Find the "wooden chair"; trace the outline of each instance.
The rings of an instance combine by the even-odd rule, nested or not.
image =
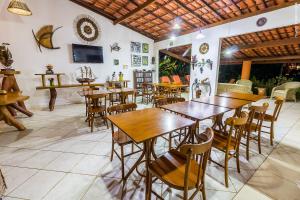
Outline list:
[[[125,185],[126,180],[124,159],[127,157],[139,152],[141,152],[141,150],[125,133],[120,130],[115,130],[115,128],[113,124],[111,124],[112,136],[112,142],[111,161],[113,160],[114,153],[121,161],[122,180]],[[108,115],[112,115],[120,113],[132,111],[136,110],[138,104],[134,103],[130,103],[128,104],[122,104],[111,106],[107,108]],[[131,145],[131,153],[125,154],[124,151],[124,147],[127,145]],[[120,148],[120,155],[115,148],[115,143],[116,145],[117,143]],[[138,151],[134,151],[134,146],[138,147],[139,150]]]
[[[142,103],[143,103],[145,99],[146,104],[147,104],[152,101],[153,90],[153,86],[145,83],[143,83],[142,86]]]
[[[276,96],[275,105],[276,105],[272,115],[266,113],[264,117],[264,122],[270,123],[270,126],[265,125],[265,123],[263,123],[262,127],[270,129],[269,130],[269,132],[265,131],[262,130],[261,132],[270,134],[270,143],[273,147],[274,131],[274,124],[277,120],[281,110],[284,100],[283,98],[277,97]],[[253,117],[256,119],[260,118],[259,117],[259,115],[257,114]]]
[[[86,96],[87,98],[87,120],[91,128],[91,132],[93,132],[95,115],[98,114],[103,119],[104,123],[108,126],[106,116],[106,102],[107,98],[106,94],[95,94],[93,95],[88,95]]]
[[[84,92],[89,91],[99,90],[99,88],[93,87],[90,87],[86,88],[82,88],[83,93]],[[85,98],[85,102],[86,112],[86,117],[88,114],[88,107],[87,96],[83,97]]]
[[[121,104],[122,102],[121,93],[113,93],[109,94],[109,105],[112,106],[116,104]],[[114,87],[107,87],[107,90],[113,89],[117,89]]]
[[[170,78],[167,76],[162,76],[161,79],[161,83],[169,83],[170,85],[171,81]]]
[[[159,108],[161,106],[169,104],[168,103],[167,98],[166,97],[163,97],[159,98],[155,98],[154,100],[154,104],[153,102],[154,107]]]
[[[132,103],[136,103],[136,92],[134,91],[125,91],[121,92],[121,98],[122,100],[121,99],[122,104]]]
[[[178,189],[183,191],[183,200],[193,199],[200,190],[202,193],[202,197],[204,200],[206,199],[205,188],[205,173],[208,159],[214,135],[212,129],[207,129],[203,135],[207,138],[204,142],[200,144],[186,144],[181,146],[179,151],[173,149],[165,154],[154,161],[150,163],[149,168],[150,176],[154,176],[155,178],[152,182],[152,184],[158,179],[172,188]],[[188,198],[188,191],[193,189],[197,190]],[[151,190],[152,193],[159,198],[162,199],[155,191]]]
[[[261,155],[261,130],[263,121],[267,110],[269,105],[268,103],[265,103],[261,106],[253,106],[249,107],[249,115],[248,120],[246,126],[246,133],[245,138],[246,136],[246,157],[248,161],[249,159],[249,151],[250,141],[252,140],[256,140],[258,143],[258,150]],[[256,131],[257,135],[253,136],[251,134]],[[256,114],[258,118],[254,119],[254,117]]]
[[[171,104],[180,102],[184,102],[185,100],[185,98],[181,97],[168,97],[167,100],[168,104]]]
[[[245,130],[245,126],[247,122],[248,118],[248,114],[246,112],[242,112],[240,116],[241,117],[232,117],[228,118],[225,122],[225,126],[224,130],[220,131],[215,131],[215,135],[212,146],[217,149],[225,153],[225,166],[222,165],[211,159],[210,160],[220,166],[224,168],[225,172],[225,186],[228,187],[228,160],[234,157],[236,158],[237,169],[240,174],[239,157],[239,147],[241,139],[241,138],[244,134]],[[228,126],[229,130],[227,131]]]

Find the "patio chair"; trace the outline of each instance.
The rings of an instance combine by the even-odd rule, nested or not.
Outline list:
[[[270,99],[271,99],[275,97],[281,97],[285,100],[294,100],[296,103],[296,92],[299,87],[300,89],[300,82],[288,82],[273,88],[272,91]]]
[[[169,77],[167,76],[162,76],[161,79],[161,83],[171,83],[171,81]]]
[[[180,75],[173,75],[172,77],[174,85],[175,84],[180,84],[178,85],[182,84],[182,82],[179,76]]]

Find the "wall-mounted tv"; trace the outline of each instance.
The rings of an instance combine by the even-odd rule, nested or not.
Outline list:
[[[103,63],[103,48],[99,46],[82,45],[78,44],[72,44],[73,60],[76,63]]]

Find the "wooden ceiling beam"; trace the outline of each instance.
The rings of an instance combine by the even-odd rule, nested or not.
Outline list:
[[[290,45],[295,44],[300,44],[300,38],[288,38],[290,39],[275,40],[271,41],[261,42],[254,44],[246,45],[242,45],[238,46],[239,50],[257,49],[262,48],[268,48],[278,46]]]
[[[97,8],[98,7],[94,6],[94,3],[90,4],[91,3],[87,3],[81,0],[70,0],[70,1],[83,7],[94,12],[103,16],[113,21],[117,19],[113,16],[108,14],[102,10]]]
[[[140,5],[128,13],[121,17],[115,20],[114,20],[113,24],[114,22],[114,26],[115,25],[122,22],[127,19],[134,15],[142,10],[143,10],[151,4],[155,2],[157,0],[149,0],[144,3]]]
[[[226,19],[218,13],[215,9],[211,7],[211,5],[202,0],[199,1],[204,5],[206,6],[204,7],[206,7],[215,15],[216,15],[219,19],[224,20]]]
[[[202,20],[202,23],[206,24],[206,25],[210,23],[204,18],[200,15],[191,9],[179,0],[174,0],[179,6],[183,8],[189,12],[193,15],[197,17],[201,22]]]
[[[254,62],[262,61],[263,62],[278,60],[300,60],[300,55],[293,55],[289,56],[279,56],[263,57],[258,57],[242,59],[221,59],[221,63],[226,63],[237,62],[241,62],[245,60],[250,60]]]
[[[178,16],[174,13],[174,11],[167,9],[169,8],[163,7],[165,6],[159,3],[155,2],[155,3],[159,8],[164,10],[168,13],[176,17]],[[192,27],[193,29],[196,28],[197,28],[197,26],[184,19],[181,17],[181,20],[185,23]]]
[[[190,65],[191,61],[187,59],[180,55],[178,55],[172,52],[165,49],[164,50],[160,50],[160,52],[172,57],[181,61],[186,62],[184,63],[189,63]]]
[[[235,21],[237,21],[246,18],[258,15],[276,10],[295,5],[295,3],[300,3],[300,0],[296,0],[291,2],[286,2],[278,5],[267,8],[263,10],[255,11],[257,12],[252,12],[245,14],[243,14],[240,16],[235,17],[219,21],[219,22],[209,24],[205,26],[201,27],[201,29],[205,29],[217,26]],[[194,29],[193,29],[186,31],[183,32],[179,35],[183,35],[198,31],[200,29],[198,28]],[[168,39],[167,35],[166,37],[161,37],[157,40],[155,40],[155,42],[159,42]]]

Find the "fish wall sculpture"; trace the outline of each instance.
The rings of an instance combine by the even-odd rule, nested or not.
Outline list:
[[[114,51],[120,51],[121,49],[121,47],[119,47],[118,43],[115,43],[109,47],[111,47],[111,52]]]
[[[48,49],[60,49],[60,47],[54,47],[52,37],[53,39],[53,34],[59,29],[63,27],[59,27],[55,29],[53,29],[53,25],[47,25],[45,26],[44,26],[35,34],[33,30],[32,31],[32,32],[37,43],[39,48],[40,52],[42,52],[41,47],[42,46]]]

